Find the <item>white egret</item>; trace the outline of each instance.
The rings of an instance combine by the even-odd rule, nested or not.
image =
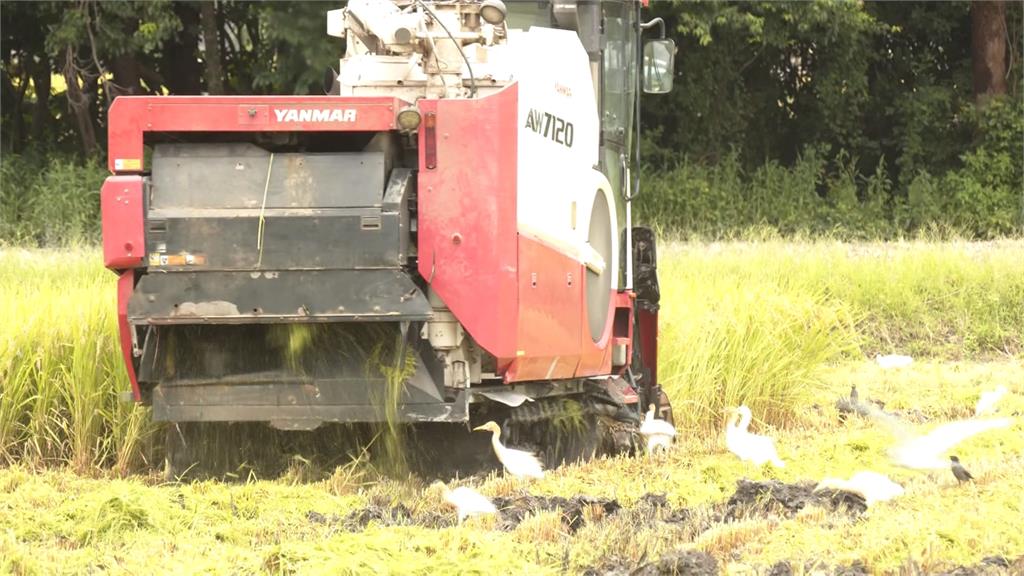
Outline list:
[[[829,477],[824,479],[815,487],[814,492],[818,492],[825,489],[832,489],[852,493],[860,496],[864,499],[867,506],[871,507],[874,503],[891,500],[903,494],[904,488],[884,475],[873,471],[862,471],[855,474],[848,480]]]
[[[726,444],[728,449],[742,460],[751,462],[758,466],[768,462],[777,467],[784,467],[784,463],[777,454],[773,439],[769,437],[750,433],[748,429],[752,416],[750,409],[743,404],[739,407],[729,411],[733,414],[726,426]]]
[[[1001,385],[995,389],[982,393],[976,405],[975,417],[981,416],[995,412],[995,406],[1008,391],[1005,385]]]
[[[544,474],[541,463],[532,452],[504,447],[500,440],[500,426],[492,420],[472,430],[476,431],[492,431],[492,446],[498,459],[508,473],[518,478],[543,478]]]
[[[949,467],[949,461],[942,456],[960,442],[985,431],[1012,426],[1013,421],[1010,417],[998,419],[980,420],[974,419],[951,422],[938,427],[927,434],[909,439],[891,449],[890,454],[896,464],[911,469],[937,470]]]
[[[453,490],[439,480],[435,485],[439,485],[443,492],[444,500],[456,508],[459,525],[463,522],[465,518],[470,517],[496,513],[497,509],[491,501],[477,491],[469,487],[461,486]]]
[[[639,431],[646,439],[647,454],[653,454],[656,450],[660,449],[667,452],[670,448],[674,438],[677,433],[673,425],[665,420],[655,418],[655,404],[650,404],[644,420],[640,427]]]
[[[875,360],[880,367],[884,369],[889,369],[902,368],[911,365],[913,362],[913,358],[905,355],[889,354],[891,355],[876,355]]]

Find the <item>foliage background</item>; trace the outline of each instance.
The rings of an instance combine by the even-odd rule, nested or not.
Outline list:
[[[922,233],[987,238],[1020,234],[1024,225],[1024,4],[1015,1],[979,4],[1000,11],[980,10],[969,2],[730,2],[677,0],[653,2],[645,17],[662,16],[678,47],[675,88],[670,95],[645,96],[642,111],[644,189],[636,209],[641,219],[690,235],[726,238],[754,227],[849,238],[892,238]],[[102,178],[107,106],[120,94],[314,94],[320,91],[322,72],[343,53],[343,41],[325,35],[325,12],[344,2],[143,1],[107,2],[78,0],[61,2],[5,2],[0,9],[0,129],[3,171],[0,185],[0,242],[49,245],[97,238],[96,183]],[[999,72],[981,86],[975,76],[982,63]],[[986,62],[984,47],[1002,47],[1002,61]],[[985,13],[994,26],[975,29]]]
[[[857,237],[890,237],[927,229],[984,237],[1019,233],[1024,222],[1024,105],[1021,69],[1024,28],[1021,3],[1005,4],[1005,95],[995,99],[980,98],[972,78],[972,8],[970,2],[690,2],[653,4],[653,13],[667,20],[678,46],[676,88],[669,96],[647,96],[643,120],[647,130],[644,168],[650,176],[640,214],[673,227],[706,235],[720,235],[763,224],[784,231],[828,232]]]

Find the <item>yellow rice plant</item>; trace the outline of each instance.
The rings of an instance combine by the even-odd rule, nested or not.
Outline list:
[[[117,338],[115,276],[101,267],[96,250],[71,250],[56,252],[11,250],[0,252],[0,462],[23,461],[36,464],[69,464],[81,471],[96,466],[112,466],[124,473],[144,460],[143,447],[152,429],[145,409],[118,401],[118,394],[129,389]]]

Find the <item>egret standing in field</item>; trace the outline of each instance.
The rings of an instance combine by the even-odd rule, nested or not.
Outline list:
[[[866,507],[871,507],[874,503],[891,500],[903,494],[904,490],[902,486],[894,482],[884,475],[873,471],[862,471],[855,474],[848,480],[836,478],[825,478],[815,487],[814,492],[818,492],[825,489],[832,489],[851,493],[861,496],[865,501]]]
[[[650,404],[644,420],[640,427],[639,431],[646,439],[646,448],[649,456],[659,449],[665,452],[669,450],[676,434],[676,430],[673,425],[665,420],[655,418],[655,404]]]
[[[999,401],[1008,391],[1005,385],[1001,385],[994,390],[983,392],[980,396],[976,406],[975,417],[981,416],[995,412],[996,405]]]
[[[769,437],[750,433],[748,428],[752,418],[752,413],[748,407],[742,405],[737,408],[730,410],[732,416],[726,426],[726,444],[729,451],[736,455],[742,460],[751,462],[758,466],[769,462],[774,466],[780,468],[786,466],[777,454],[773,439]]]
[[[443,493],[444,500],[456,509],[459,525],[463,522],[465,518],[470,517],[496,513],[497,509],[490,500],[472,488],[463,486],[451,490],[442,482],[438,481],[433,484],[439,486]]]
[[[532,452],[504,447],[500,439],[501,429],[495,421],[490,421],[473,429],[475,431],[487,431],[492,432],[492,446],[496,456],[503,466],[506,472],[517,478],[543,478],[544,474],[541,463]]]

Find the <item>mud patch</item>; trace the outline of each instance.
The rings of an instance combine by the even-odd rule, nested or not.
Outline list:
[[[1000,556],[989,556],[984,558],[981,562],[973,566],[959,566],[950,571],[941,573],[941,576],[999,576],[1024,574],[1024,555],[1012,562],[1007,558]]]
[[[834,512],[845,511],[854,517],[862,514],[867,508],[863,498],[843,491],[827,490],[814,493],[815,484],[811,482],[802,482],[787,484],[776,480],[766,481],[753,481],[741,478],[737,483],[737,489],[727,502],[721,518],[726,522],[758,516],[782,515],[789,518],[809,506],[816,505]]]
[[[636,523],[646,523],[658,521],[674,524],[683,524],[689,522],[693,517],[693,512],[688,508],[672,508],[665,494],[646,493],[638,499],[636,504],[627,510]]]
[[[307,512],[306,517],[309,522],[313,524],[316,524],[332,526],[338,524],[341,520],[340,516],[333,514],[329,516],[312,510]]]
[[[616,499],[595,498],[586,496],[576,496],[571,498],[534,496],[528,494],[519,496],[494,498],[493,502],[499,511],[502,528],[512,529],[529,516],[544,511],[560,511],[563,521],[570,533],[574,533],[585,524],[588,519],[596,520],[618,513],[622,508]]]
[[[359,532],[365,530],[369,524],[374,523],[383,527],[404,526],[419,526],[436,529],[454,526],[456,522],[454,514],[447,514],[437,511],[430,511],[414,515],[403,503],[395,506],[383,506],[371,505],[361,509],[353,511],[343,517],[333,514],[328,515],[312,510],[307,512],[306,517],[310,523],[326,526],[333,529],[338,529],[348,532]]]
[[[837,566],[834,572],[834,576],[870,576],[871,573],[863,562],[859,561],[856,561],[847,566]]]
[[[657,560],[652,562],[642,563],[638,566],[631,563],[623,563],[609,562],[597,568],[590,568],[582,572],[588,576],[649,576],[676,575],[699,576],[717,576],[719,572],[717,561],[708,553],[692,550],[677,550],[666,553]]]

